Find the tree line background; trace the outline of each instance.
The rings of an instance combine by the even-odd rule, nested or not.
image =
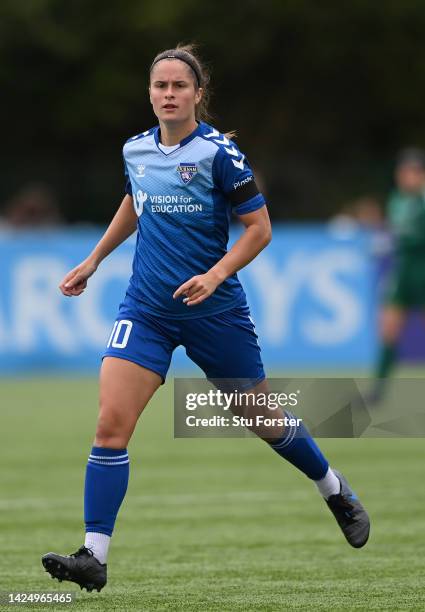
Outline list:
[[[213,122],[221,131],[238,130],[238,144],[261,175],[273,219],[286,220],[323,219],[337,212],[346,201],[370,193],[383,200],[391,185],[392,163],[398,148],[408,145],[425,146],[424,98],[425,88],[425,3],[421,0],[387,0],[376,4],[367,0],[336,1],[290,0],[248,0],[238,3],[185,0],[122,0],[110,3],[97,0],[3,0],[0,4],[0,63],[2,138],[0,209],[25,184],[40,180],[52,186],[66,221],[107,222],[123,195],[122,146],[125,139],[156,124],[147,95],[148,69],[155,54],[180,42],[199,42],[201,55],[211,68]]]

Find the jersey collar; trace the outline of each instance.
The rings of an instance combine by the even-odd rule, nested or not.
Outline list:
[[[175,149],[169,153],[166,153],[159,148],[158,145],[160,142],[160,127],[158,126],[155,128],[154,135],[155,142],[158,149],[163,155],[167,156],[172,154],[179,150],[191,141],[197,136],[201,133],[202,128],[201,127],[201,122],[198,122],[197,128],[190,134],[179,142],[179,147]]]

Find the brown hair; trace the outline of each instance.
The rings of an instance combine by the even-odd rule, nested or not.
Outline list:
[[[209,87],[210,79],[210,74],[208,69],[200,58],[197,52],[197,47],[194,43],[188,44],[184,44],[178,43],[175,49],[166,50],[156,55],[150,67],[150,73],[155,64],[163,59],[169,59],[174,58],[179,59],[187,64],[190,68],[194,77],[194,85],[196,89],[200,87],[204,90],[200,102],[196,105],[195,112],[195,118],[201,121],[210,122],[212,119],[209,109],[210,91]],[[225,136],[230,139],[236,137],[236,131],[226,132]]]
[[[156,63],[163,59],[171,58],[175,58],[185,62],[191,70],[194,78],[194,84],[195,88],[203,88],[203,93],[202,97],[195,109],[195,119],[208,122],[212,119],[208,109],[210,94],[209,89],[210,75],[208,70],[202,62],[197,54],[197,49],[195,44],[188,44],[184,45],[179,43],[175,49],[169,49],[157,54],[152,63],[150,73]]]

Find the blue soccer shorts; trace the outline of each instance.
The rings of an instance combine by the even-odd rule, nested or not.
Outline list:
[[[207,378],[217,384],[217,379],[227,379],[221,386],[234,386],[237,380],[239,389],[251,388],[262,381],[265,377],[257,336],[247,305],[239,306],[215,315],[189,319],[171,319],[153,316],[137,309],[137,302],[127,295],[122,303],[103,357],[112,356],[131,361],[155,372],[165,380],[170,364],[173,351],[179,345],[184,346],[188,357],[203,370]]]

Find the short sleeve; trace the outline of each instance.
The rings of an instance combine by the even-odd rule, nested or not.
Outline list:
[[[232,141],[229,147],[219,148],[214,159],[212,172],[215,186],[224,193],[231,203],[235,211],[239,215],[249,213],[261,208],[266,204],[263,196],[257,188],[252,170],[244,155],[237,148]]]
[[[125,185],[125,193],[131,196],[132,194],[132,189],[131,182],[129,176],[127,165],[124,157],[124,165]]]

